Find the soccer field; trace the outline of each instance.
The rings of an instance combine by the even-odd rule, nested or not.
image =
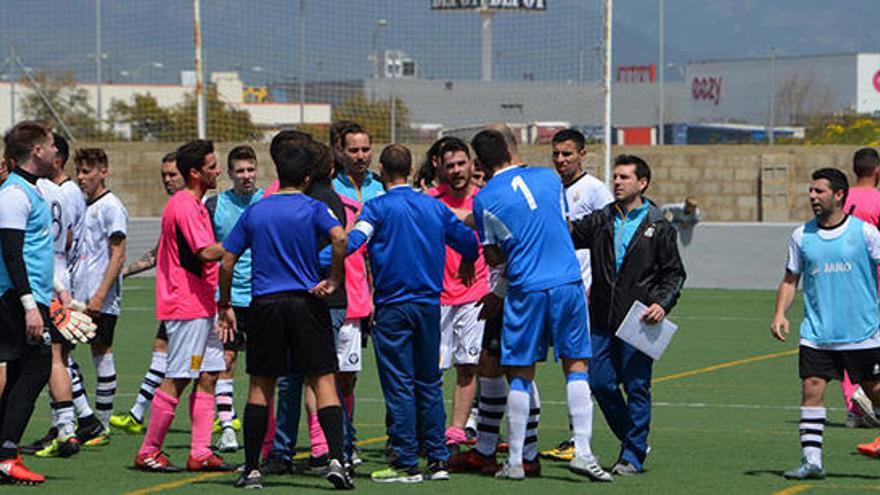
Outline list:
[[[686,290],[671,317],[681,327],[665,357],[655,366],[654,411],[650,441],[652,448],[644,475],[632,478],[616,477],[612,484],[593,484],[568,472],[566,464],[542,461],[543,477],[520,482],[500,481],[475,475],[453,475],[451,481],[391,486],[372,483],[368,476],[372,470],[383,466],[384,410],[371,348],[364,355],[364,370],[358,381],[356,419],[364,462],[357,473],[356,490],[365,494],[399,491],[427,493],[568,493],[575,491],[646,493],[837,493],[880,490],[879,461],[856,455],[854,445],[872,439],[875,431],[844,429],[845,412],[837,383],[828,388],[829,424],[826,431],[824,460],[829,479],[809,483],[784,481],[780,473],[797,465],[801,456],[797,430],[800,387],[797,376],[796,335],[783,345],[770,338],[768,327],[773,311],[774,293],[761,291]],[[26,458],[27,465],[48,477],[46,488],[55,493],[169,493],[232,492],[233,474],[156,474],[139,472],[130,467],[141,437],[117,432],[108,446],[87,448],[71,460]],[[117,412],[130,406],[149,360],[149,350],[155,333],[153,279],[132,279],[125,281],[123,309],[114,344],[118,375]],[[560,367],[548,363],[541,366],[538,379],[543,402],[539,437],[542,450],[553,446],[569,434]],[[189,423],[184,402],[166,442],[166,449],[176,464],[185,465],[189,447]],[[294,490],[311,493],[332,488],[324,479],[297,475],[266,478],[263,489],[277,492]],[[617,458],[618,446],[597,406],[594,422],[593,449],[607,468]],[[49,425],[45,393],[39,402],[24,441],[41,436]],[[75,353],[89,380],[88,392],[93,395],[94,370],[84,347]],[[236,383],[236,409],[243,411],[246,376],[241,365]],[[801,311],[799,299],[789,314],[796,330]],[[307,428],[301,426],[299,444],[308,448]],[[243,462],[242,451],[225,456],[228,461]]]

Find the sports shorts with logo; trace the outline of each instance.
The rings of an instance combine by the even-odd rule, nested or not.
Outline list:
[[[193,379],[198,378],[200,372],[219,372],[225,370],[225,364],[223,346],[215,331],[216,316],[187,320],[167,320],[163,321],[168,339],[167,367],[165,374],[165,378],[186,379]]]
[[[454,365],[477,364],[482,344],[484,329],[484,321],[477,319],[481,308],[474,302],[458,305],[445,305],[441,306],[440,330],[441,334],[440,345],[440,369],[448,369]]]
[[[255,297],[251,304],[251,316],[246,345],[246,363],[247,373],[252,376],[277,377],[293,372],[305,375],[332,373],[338,371],[336,349],[329,310],[322,300],[305,291],[291,291]]]
[[[336,335],[336,354],[340,372],[359,372],[362,368],[362,352],[361,319],[346,319],[338,329]]]
[[[845,370],[851,381],[857,384],[863,381],[880,381],[880,348],[872,348],[849,350],[836,350],[818,349],[802,345],[799,348],[799,374],[801,379],[812,377],[819,377],[827,380],[842,379]]]
[[[582,281],[578,281],[544,290],[524,292],[509,291],[505,299],[501,345],[501,364],[508,366],[529,366],[539,361],[545,360],[550,342],[554,343],[554,358],[585,359],[592,357],[585,292]]]

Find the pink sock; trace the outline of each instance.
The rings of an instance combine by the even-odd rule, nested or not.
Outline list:
[[[858,387],[858,385],[852,383],[847,373],[844,371],[844,376],[840,383],[841,383],[841,389],[843,393],[846,406],[847,410],[851,412],[860,413],[859,409],[852,404],[851,398],[853,394]]]
[[[191,435],[191,450],[190,455],[195,459],[202,460],[213,455],[210,447],[214,418],[214,398],[213,394],[198,391],[194,391],[190,397],[190,410],[192,430]]]
[[[347,416],[351,422],[354,422],[353,418],[355,402],[355,396],[353,391],[352,393],[343,396],[343,404],[346,410]]]
[[[265,436],[264,437],[261,452],[262,459],[267,459],[272,450],[274,438],[276,430],[276,421],[274,409],[274,398],[270,398],[268,405],[269,418]]]
[[[318,419],[318,415],[316,414],[309,414],[308,419],[309,432],[310,436],[311,452],[312,457],[320,457],[329,453],[329,450],[325,436],[322,430]]]
[[[145,438],[138,452],[139,455],[144,456],[149,455],[161,450],[164,440],[175,416],[175,410],[180,400],[162,391],[157,389],[154,394],[152,402],[152,411],[150,416],[150,420]]]

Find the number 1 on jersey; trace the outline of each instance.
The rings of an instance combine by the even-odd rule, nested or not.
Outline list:
[[[511,185],[514,191],[518,191],[522,193],[528,205],[531,210],[536,210],[537,206],[536,202],[532,193],[520,175],[516,175],[511,182]]]

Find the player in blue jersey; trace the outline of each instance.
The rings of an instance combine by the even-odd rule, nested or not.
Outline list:
[[[495,266],[506,260],[506,276],[508,287],[504,309],[501,345],[501,363],[506,369],[510,386],[506,412],[509,424],[509,459],[496,474],[497,478],[521,479],[525,477],[522,454],[530,406],[530,395],[536,362],[545,359],[550,341],[554,343],[555,358],[561,359],[566,379],[567,403],[575,441],[575,456],[570,465],[572,471],[598,481],[610,481],[611,477],[598,464],[590,449],[592,426],[592,406],[586,361],[592,356],[584,285],[566,220],[566,203],[563,188],[558,176],[548,169],[511,165],[511,157],[503,136],[498,130],[488,129],[476,134],[471,144],[489,180],[475,198],[473,216],[488,264]]]
[[[799,372],[803,385],[799,428],[803,459],[799,467],[783,474],[788,479],[823,479],[825,475],[822,459],[823,436],[826,420],[824,393],[828,380],[841,379],[845,370],[854,383],[859,383],[874,405],[874,411],[862,411],[866,414],[875,414],[880,403],[880,319],[878,315],[878,276],[877,266],[880,261],[880,234],[875,227],[845,213],[843,208],[849,189],[845,174],[837,169],[825,168],[813,172],[809,190],[810,202],[815,218],[794,231],[790,240],[785,274],[777,293],[776,311],[771,326],[772,336],[784,342],[789,331],[789,322],[785,315],[796,294],[798,282],[803,277],[804,317],[800,327]]]
[[[440,296],[443,286],[446,243],[462,255],[460,275],[466,284],[472,283],[478,248],[474,234],[441,202],[415,190],[406,183],[412,169],[412,157],[408,149],[400,145],[390,145],[383,150],[380,159],[382,179],[387,189],[385,194],[367,202],[350,236],[349,253],[366,243],[374,279],[375,324],[373,338],[379,374],[390,422],[389,433],[393,452],[391,467],[371,473],[375,482],[421,482],[424,478],[418,464],[418,438],[422,440],[428,462],[427,479],[448,479],[447,461],[450,454],[445,445],[445,420],[439,364],[440,342]]]
[[[4,159],[16,166],[0,188],[0,251],[0,324],[0,361],[6,363],[7,382],[0,404],[0,479],[7,482],[34,484],[45,482],[45,477],[31,471],[22,463],[18,445],[34,409],[34,403],[49,378],[51,367],[51,351],[48,327],[50,323],[48,311],[53,290],[54,265],[52,242],[52,218],[49,206],[36,187],[37,179],[51,176],[56,150],[52,134],[45,125],[35,122],[20,122],[4,136]]]
[[[220,285],[221,331],[224,341],[230,341],[237,320],[231,302],[233,269],[240,256],[250,247],[252,255],[252,296],[249,332],[247,338],[247,371],[250,376],[249,396],[244,418],[245,466],[235,486],[249,488],[261,487],[260,453],[269,420],[269,407],[277,378],[291,371],[300,372],[317,394],[318,419],[327,439],[330,459],[326,478],[338,488],[353,488],[352,478],[343,465],[343,413],[336,388],[335,373],[338,368],[329,311],[322,300],[337,289],[342,278],[346,236],[343,228],[325,204],[303,194],[309,183],[314,154],[306,147],[297,146],[282,149],[276,162],[280,185],[278,192],[247,208],[223,243],[226,250],[221,267]],[[333,260],[330,276],[322,281],[318,253],[320,237],[330,238],[333,251]]]
[[[216,445],[217,450],[224,452],[234,452],[239,448],[233,421],[236,417],[233,403],[234,395],[234,378],[238,352],[245,351],[245,337],[249,323],[249,309],[251,298],[251,254],[249,250],[243,253],[234,267],[231,294],[231,302],[236,315],[238,326],[232,340],[224,343],[224,356],[227,369],[219,375],[215,390],[215,397],[218,420],[221,436]],[[245,209],[262,198],[263,190],[256,186],[257,172],[257,157],[253,148],[247,145],[234,147],[227,155],[227,172],[233,187],[208,199],[205,204],[211,218],[216,240],[221,243],[226,238]]]

